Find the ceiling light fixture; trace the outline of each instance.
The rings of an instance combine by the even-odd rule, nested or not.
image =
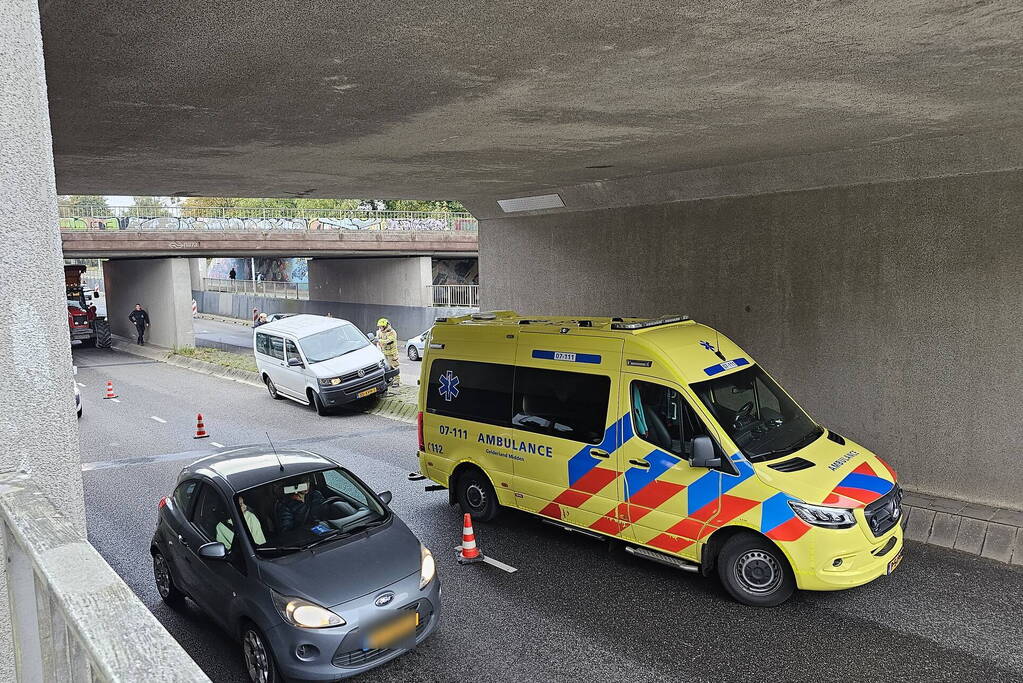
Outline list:
[[[565,205],[559,194],[549,194],[545,195],[532,196],[498,200],[498,203],[505,213],[524,211],[563,208]]]

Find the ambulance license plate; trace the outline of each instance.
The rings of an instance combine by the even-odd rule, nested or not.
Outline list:
[[[367,636],[366,649],[387,649],[405,641],[414,639],[415,631],[420,619],[418,611],[403,611],[399,616],[375,627]]]
[[[892,574],[902,561],[903,557],[903,550],[899,550],[901,551],[889,562],[887,569],[887,573],[888,575]]]
[[[378,388],[373,387],[372,388],[362,391],[357,394],[357,398],[362,398],[366,397],[376,393]]]

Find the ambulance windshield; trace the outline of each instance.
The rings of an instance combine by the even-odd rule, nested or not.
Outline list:
[[[717,378],[693,384],[692,388],[747,458],[754,462],[773,459],[790,454],[807,445],[823,434],[823,430],[792,401],[757,364],[740,371]]]

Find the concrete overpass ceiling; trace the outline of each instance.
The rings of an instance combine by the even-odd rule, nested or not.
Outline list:
[[[366,196],[485,199],[470,206],[486,215],[496,198],[545,193],[559,187],[832,153],[948,137],[1023,129],[1023,95],[1018,72],[1023,59],[1023,6],[1013,0],[982,2],[702,2],[647,0],[626,3],[500,2],[306,2],[284,12],[280,3],[263,0],[142,4],[125,0],[82,0],[72,3],[42,2],[43,30],[58,189],[60,193],[177,194],[232,196]]]

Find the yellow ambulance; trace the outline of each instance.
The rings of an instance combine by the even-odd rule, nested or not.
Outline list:
[[[725,588],[741,603],[766,606],[782,603],[796,589],[833,590],[859,586],[894,571],[902,558],[901,491],[892,468],[869,450],[817,424],[746,352],[716,331],[682,316],[651,319],[529,317],[503,311],[437,320],[427,343],[419,399],[419,461],[422,474],[450,490],[450,498],[478,520],[489,520],[504,506],[535,514],[567,529],[622,541],[629,553],[689,571],[717,572]]]

